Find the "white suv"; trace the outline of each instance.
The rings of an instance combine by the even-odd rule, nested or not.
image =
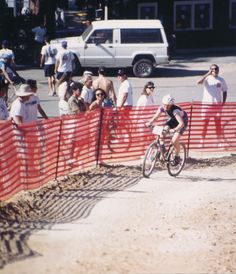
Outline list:
[[[66,40],[68,43],[68,48],[75,53],[77,62],[76,67],[77,71],[80,67],[85,68],[95,68],[102,66],[109,68],[132,67],[134,75],[138,77],[149,77],[156,66],[169,62],[168,49],[168,44],[164,28],[159,20],[106,20],[102,21],[95,21],[78,37],[70,37],[51,41],[59,46],[59,44],[62,40]]]

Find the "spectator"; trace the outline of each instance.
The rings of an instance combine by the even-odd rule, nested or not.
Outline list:
[[[63,28],[65,28],[66,24],[65,19],[65,13],[63,7],[59,6],[56,8],[55,15],[55,20],[56,26],[58,29]]]
[[[2,54],[3,61],[0,61],[0,67],[2,76],[4,79],[5,84],[6,82],[5,89],[5,97],[6,103],[8,100],[8,88],[9,84],[17,84],[22,83],[25,81],[17,72],[14,65],[12,65],[12,55],[8,53],[7,53],[3,55]]]
[[[11,49],[7,48],[9,47],[9,42],[7,40],[3,40],[2,43],[2,49],[0,51],[0,60],[4,61],[3,60],[3,55],[8,54],[12,56],[12,63],[15,64],[15,57],[14,53]]]
[[[17,97],[11,105],[10,116],[14,122],[18,125],[21,125],[28,122],[28,116],[27,112],[26,105],[25,103],[29,100],[30,96],[34,93],[31,90],[30,86],[26,84],[22,84],[18,90],[15,93]]]
[[[69,78],[67,75],[62,81],[60,85],[59,85],[57,90],[59,99],[58,108],[59,106],[59,114],[60,116],[64,115],[69,114],[69,109],[67,95],[69,88]]]
[[[85,103],[87,111],[89,109],[89,105],[92,103],[94,96],[94,90],[92,86],[92,78],[91,76],[87,76],[84,80],[84,85],[82,91],[81,97],[82,97]]]
[[[87,76],[93,76],[94,74],[90,71],[86,71],[88,70],[84,71],[82,77],[79,81],[80,82],[84,85],[84,80],[85,80]]]
[[[32,31],[34,34],[34,64],[39,64],[40,60],[40,52],[44,42],[44,38],[47,32],[47,30],[44,23],[42,23],[38,26],[33,28]]]
[[[137,106],[140,107],[152,106],[156,104],[155,103],[154,99],[152,95],[155,88],[154,83],[150,81],[146,83],[144,87],[140,97],[139,98],[137,102]]]
[[[105,91],[106,95],[106,97],[104,101],[104,106],[109,106],[116,105],[116,96],[114,88],[113,82],[106,77],[106,69],[104,66],[100,66],[98,70],[98,78],[96,78],[93,82],[93,88],[95,89],[100,88]]]
[[[117,107],[130,106],[134,105],[133,104],[133,93],[131,84],[129,83],[127,75],[125,70],[123,69],[119,69],[118,72],[118,79],[121,83],[119,88],[118,91],[117,103]]]
[[[32,95],[27,102],[25,102],[28,119],[28,123],[29,122],[37,121],[37,117],[38,111],[44,119],[48,119],[48,118],[45,112],[42,107],[41,107],[39,98],[36,93],[37,91],[37,84],[36,80],[28,79],[26,82],[26,84],[30,86],[31,90],[33,93]]]
[[[57,50],[54,46],[50,45],[50,39],[47,35],[44,40],[45,44],[42,48],[41,53],[41,59],[40,66],[41,68],[44,64],[44,76],[48,78],[48,82],[49,90],[50,90],[48,95],[51,96],[52,96],[56,95],[55,84],[55,67]]]
[[[97,109],[101,109],[104,105],[104,100],[106,97],[106,93],[103,89],[99,88],[97,88],[97,90],[96,88],[94,92],[95,94],[95,99],[96,97],[95,101],[93,101],[89,107],[90,112],[91,111]]]
[[[1,84],[0,85],[0,122],[5,121],[3,120],[8,120],[9,118],[9,114],[6,103],[4,98],[5,96],[5,84],[3,83]]]
[[[74,82],[76,83],[72,83],[71,87],[72,91],[72,96],[69,98],[68,103],[69,110],[69,114],[77,114],[81,112],[85,112],[86,110],[86,106],[83,99],[81,97],[81,93],[83,85],[80,83]]]
[[[57,54],[56,57],[55,71],[57,74],[57,87],[63,82],[65,78],[69,78],[70,79],[72,78],[73,64],[74,57],[73,52],[67,49],[67,43],[66,41],[62,41],[61,45],[62,47]]]
[[[203,93],[202,103],[206,104],[202,110],[202,116],[204,120],[204,123],[201,143],[204,147],[204,141],[206,136],[207,128],[209,124],[211,118],[215,118],[214,119],[216,130],[217,138],[220,140],[222,134],[221,121],[221,112],[222,110],[221,105],[226,102],[227,94],[227,90],[228,88],[224,78],[219,76],[219,66],[215,64],[212,64],[208,72],[200,78],[197,82],[197,84],[203,84],[204,88]]]

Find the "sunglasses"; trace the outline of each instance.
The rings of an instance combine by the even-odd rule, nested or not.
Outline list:
[[[211,71],[218,71],[218,68],[211,68]]]
[[[96,94],[96,96],[103,96],[105,95],[101,93],[97,93],[99,94]]]
[[[155,89],[155,87],[153,86],[147,86],[147,88],[151,89]]]

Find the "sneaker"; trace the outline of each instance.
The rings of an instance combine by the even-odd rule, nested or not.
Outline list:
[[[176,166],[180,163],[181,159],[180,156],[178,156],[176,155],[173,162],[173,165]]]

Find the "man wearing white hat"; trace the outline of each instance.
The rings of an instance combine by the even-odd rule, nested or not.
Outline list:
[[[10,116],[17,125],[21,125],[30,121],[28,118],[25,102],[27,102],[33,93],[29,85],[23,84],[22,84],[18,90],[15,93],[17,97],[13,103],[12,104],[10,112]]]

